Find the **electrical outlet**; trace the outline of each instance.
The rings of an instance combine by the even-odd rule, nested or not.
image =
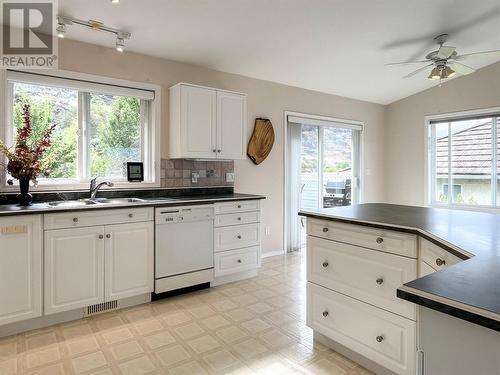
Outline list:
[[[235,176],[234,172],[229,172],[227,173],[226,174],[226,182],[234,182],[235,180]]]
[[[268,236],[270,235],[270,228],[271,227],[267,226],[265,228],[265,235]]]

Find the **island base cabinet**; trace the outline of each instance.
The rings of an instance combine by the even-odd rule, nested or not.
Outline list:
[[[24,215],[26,216],[0,218],[0,325],[6,324],[37,317],[41,315],[42,283],[41,277],[42,273],[42,232],[40,215]]]
[[[121,224],[106,226],[105,259],[105,297],[106,301],[121,299],[153,291],[154,285],[154,246],[153,241],[154,226],[153,222],[143,222],[141,223]]]
[[[45,273],[45,302],[44,311],[46,315],[104,302],[104,226],[92,227],[76,228],[45,231],[44,267]]]
[[[314,330],[336,342],[397,374],[415,375],[416,345],[416,323],[413,321],[317,285],[308,281],[307,288],[307,325]]]

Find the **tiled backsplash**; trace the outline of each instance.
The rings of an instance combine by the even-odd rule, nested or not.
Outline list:
[[[180,159],[161,159],[161,187],[197,187],[220,186],[233,186],[233,182],[226,182],[226,173],[234,173],[234,161],[203,161]],[[197,182],[192,182],[192,173],[198,174]]]

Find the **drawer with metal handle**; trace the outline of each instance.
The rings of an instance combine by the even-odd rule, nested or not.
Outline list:
[[[260,208],[260,200],[243,200],[241,201],[223,202],[219,202],[214,204],[215,212],[216,215],[230,213],[239,212],[254,211],[258,211]]]
[[[235,249],[259,245],[260,241],[260,226],[257,222],[252,224],[240,225],[235,226],[219,227],[215,228],[214,233],[214,242],[215,246],[214,248],[215,252],[225,251]]]
[[[413,259],[337,242],[315,237],[307,236],[307,280],[322,286],[364,301],[384,309],[397,313],[410,319],[416,320],[416,309],[414,304],[397,298],[396,293],[397,288],[407,282],[413,280],[417,277],[417,261]]]
[[[246,224],[253,223],[258,223],[260,220],[260,211],[254,211],[248,212],[235,213],[216,215],[214,225],[216,227],[236,225]]]
[[[47,230],[77,227],[84,227],[98,225],[104,225],[134,222],[151,221],[154,219],[153,208],[147,207],[142,207],[139,208],[105,209],[80,210],[71,212],[51,213],[44,215],[44,229]]]
[[[437,271],[446,268],[463,260],[442,248],[427,240],[421,237],[420,242],[420,259],[433,269]]]
[[[229,274],[241,272],[254,269],[260,265],[260,246],[255,246],[253,247],[223,252],[215,253],[214,263],[215,265],[215,277],[228,275]]]
[[[307,234],[313,236],[364,247],[386,252],[414,258],[417,258],[417,239],[416,235],[407,233],[352,224],[347,224],[328,220],[308,218],[307,223]]]
[[[316,331],[328,337],[351,350],[365,357],[398,374],[411,374],[415,367],[416,323],[413,321],[362,302],[344,295],[327,289],[308,281],[307,290],[307,325]]]

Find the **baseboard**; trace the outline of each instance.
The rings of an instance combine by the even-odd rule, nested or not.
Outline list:
[[[71,321],[82,319],[84,318],[84,307],[73,310],[44,316],[23,321],[11,323],[0,327],[0,338],[36,329],[44,328],[50,326]],[[148,293],[119,300],[120,309],[142,304],[147,303],[151,301],[151,293]]]
[[[285,251],[283,250],[275,250],[277,251],[263,252],[261,254],[261,258],[265,258],[282,255],[285,255]]]

